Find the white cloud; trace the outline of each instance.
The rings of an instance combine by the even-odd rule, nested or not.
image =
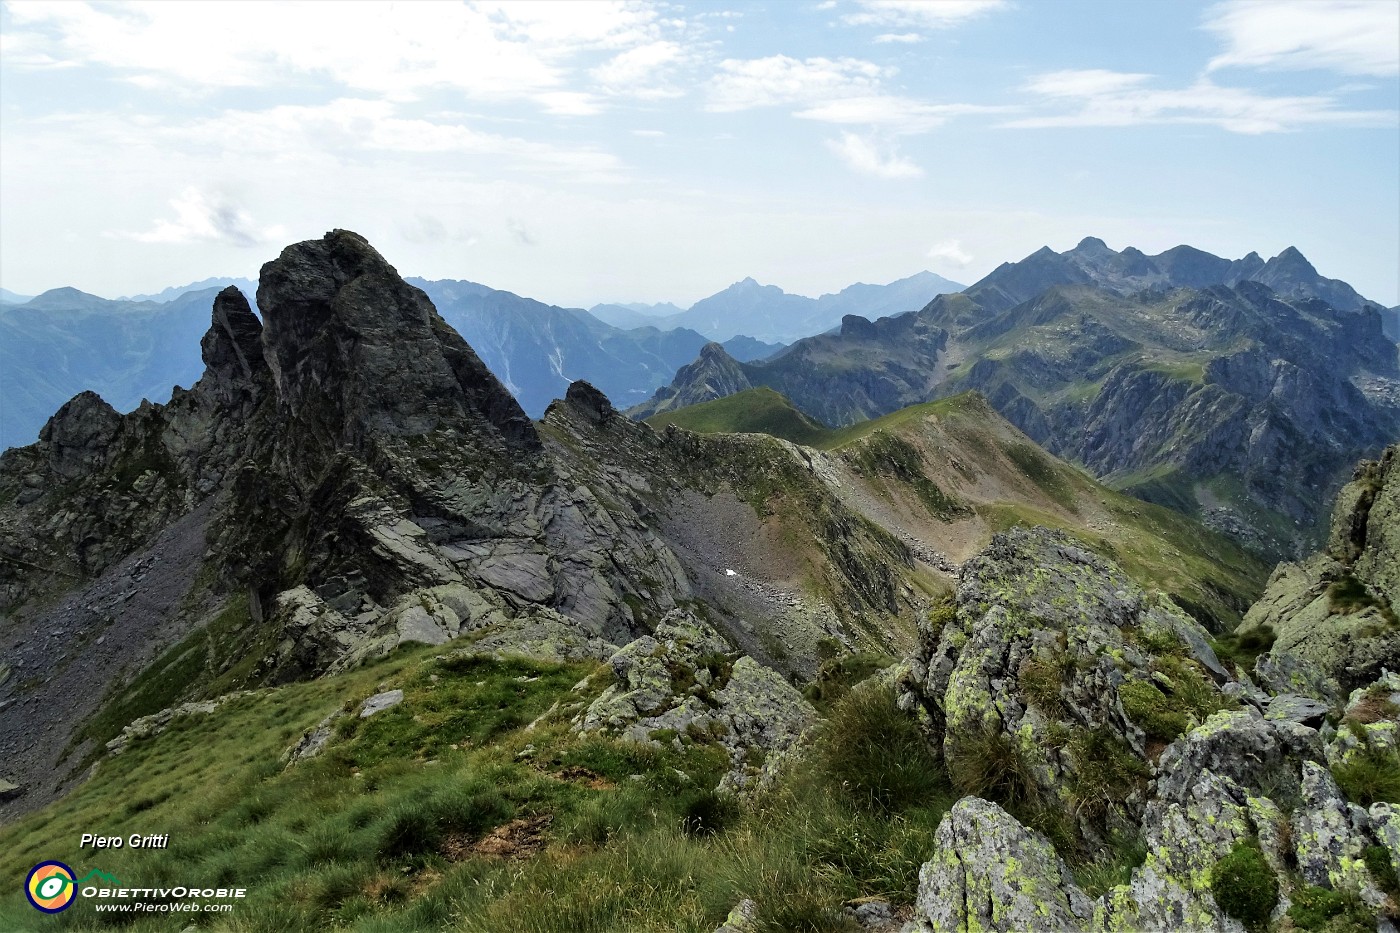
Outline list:
[[[635,129],[630,132],[635,136],[649,138],[659,138],[667,136],[666,132],[660,130],[648,129]]]
[[[846,98],[820,103],[794,113],[798,118],[838,124],[880,126],[901,134],[925,132],[942,124],[952,117],[969,114],[1005,112],[1013,108],[964,104],[931,104],[896,96],[881,95]]]
[[[859,173],[887,179],[897,179],[921,177],[924,171],[911,161],[897,154],[889,147],[879,145],[875,141],[845,131],[839,140],[827,140],[827,147],[851,168]]]
[[[169,202],[176,215],[174,220],[159,219],[147,232],[115,232],[110,235],[146,243],[172,244],[198,242],[219,243],[242,247],[250,247],[277,241],[286,235],[282,226],[259,227],[247,211],[221,196],[209,194],[190,186]]]
[[[680,96],[682,92],[669,81],[669,71],[684,59],[683,48],[675,42],[659,40],[621,52],[591,72],[591,77],[609,93],[644,99],[660,99]]]
[[[911,33],[888,33],[875,36],[872,41],[878,44],[915,44],[924,41],[924,36],[919,33],[909,32]]]
[[[1004,0],[900,0],[858,0],[862,12],[844,15],[841,20],[849,25],[869,25],[914,28],[948,28],[984,14],[1007,8],[1010,4]]]
[[[1313,0],[1265,3],[1236,1],[1218,5],[1208,13],[1203,27],[1224,41],[1226,50],[1210,62],[1209,70],[1231,67],[1278,69],[1328,69],[1347,74],[1387,76],[1400,74],[1400,4],[1390,0]]]
[[[538,245],[538,240],[519,220],[514,217],[510,217],[507,221],[507,229],[516,243],[525,246],[534,246]]]
[[[428,155],[503,156],[534,171],[542,169],[604,175],[621,167],[614,155],[589,147],[561,147],[519,138],[479,131],[463,123],[400,116],[394,102],[344,98],[320,106],[281,106],[259,111],[231,111],[190,123],[141,128],[143,133],[153,133],[169,142],[186,146],[207,146],[217,151],[233,142],[240,150],[271,159],[297,159],[318,151],[344,160],[359,153],[382,152]]]
[[[962,248],[961,241],[957,239],[949,239],[936,244],[931,247],[927,255],[929,259],[938,260],[962,268],[971,264],[974,259],[973,255]]]
[[[290,81],[327,80],[346,89],[409,100],[435,88],[450,88],[482,100],[538,100],[551,106],[544,92],[566,91],[579,56],[587,52],[620,52],[657,43],[666,24],[649,5],[628,2],[510,3],[355,3],[333,6],[303,2],[260,4],[207,0],[197,4],[142,2],[119,4],[17,2],[9,5],[11,23],[5,42],[24,51],[22,58],[6,58],[17,66],[41,67],[48,64],[108,66],[141,86],[180,90],[285,86]]]
[[[425,212],[416,214],[411,218],[401,219],[398,223],[398,233],[406,242],[414,244],[431,244],[460,243],[468,248],[479,243],[479,236],[467,229],[450,230],[445,222],[435,214]]]
[[[590,116],[601,112],[602,108],[601,102],[593,95],[585,92],[569,91],[549,91],[536,94],[532,97],[542,108],[545,113],[563,116]]]
[[[1089,70],[1052,72],[1032,79],[1025,88],[1052,101],[1080,107],[1077,111],[1020,119],[1003,124],[1008,127],[1027,128],[1082,126],[1133,126],[1149,124],[1210,124],[1234,133],[1257,134],[1289,131],[1315,125],[1392,126],[1397,116],[1394,111],[1363,111],[1342,109],[1331,95],[1271,97],[1248,89],[1220,86],[1205,77],[1184,88],[1158,89],[1149,86],[1151,75]]]
[[[820,57],[797,60],[784,55],[777,55],[766,58],[743,60],[728,59],[720,62],[716,75],[710,80],[706,109],[717,113],[788,104],[806,104],[846,97],[867,96],[876,92],[881,78],[893,72],[889,69],[868,61],[852,58],[829,59]]]
[[[1149,80],[1152,76],[1147,74],[1115,72],[1099,69],[1057,71],[1040,75],[1028,82],[1026,89],[1038,94],[1056,97],[1092,97],[1130,90]]]

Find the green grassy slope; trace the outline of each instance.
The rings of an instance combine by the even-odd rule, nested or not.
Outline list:
[[[646,419],[646,423],[659,430],[671,424],[698,433],[763,433],[808,446],[821,447],[833,432],[801,412],[785,397],[772,389],[760,387],[723,398],[663,413]]]
[[[941,544],[937,525],[973,521],[978,525],[974,551],[995,532],[1017,524],[1040,524],[1065,530],[1118,562],[1141,583],[1167,592],[1192,613],[1220,628],[1232,626],[1262,589],[1270,567],[1225,537],[1210,531],[1184,514],[1117,492],[1077,468],[1042,450],[996,412],[980,394],[972,392],[908,407],[885,416],[835,430],[814,427],[788,400],[769,389],[757,389],[667,414],[665,422],[703,433],[759,431],[832,453],[851,466],[868,488],[906,512],[920,513],[929,523],[925,535],[935,547]]]
[[[11,882],[0,895],[0,930],[21,931],[126,929],[246,931],[357,930],[568,931],[713,930],[741,897],[762,898],[771,929],[845,930],[839,908],[849,898],[878,894],[907,905],[917,887],[917,871],[933,850],[933,831],[954,797],[912,719],[898,712],[888,690],[836,699],[811,755],[746,810],[713,790],[729,759],[720,748],[685,739],[678,751],[571,735],[567,717],[612,681],[607,667],[443,654],[452,648],[417,646],[340,676],[256,692],[205,715],[177,719],[167,731],[101,763],[98,777],[55,804],[0,830],[0,872]],[[44,859],[61,859],[82,875],[99,868],[127,887],[242,886],[249,894],[227,914],[99,914],[85,898],[57,917],[38,914],[22,898],[21,883],[31,865]],[[387,687],[405,690],[404,703],[369,719],[342,718],[324,755],[285,769],[279,755],[305,731],[339,706],[353,711],[362,699]],[[169,833],[165,850],[79,850],[82,834]]]

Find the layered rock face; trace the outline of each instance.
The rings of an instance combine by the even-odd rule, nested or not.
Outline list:
[[[987,930],[1242,930],[1282,919],[1299,898],[1313,902],[1322,888],[1378,918],[1398,907],[1386,867],[1400,868],[1392,808],[1364,775],[1400,768],[1399,676],[1387,673],[1332,705],[1259,688],[1243,673],[1218,660],[1199,627],[1169,602],[1134,588],[1110,562],[1086,555],[1058,533],[1037,529],[1000,535],[983,555],[963,567],[956,602],[922,629],[919,649],[899,674],[902,706],[921,712],[955,782],[968,795],[949,812],[939,829],[937,851],[921,872],[913,928],[920,931]],[[1144,855],[1126,880],[1093,899],[1064,860],[1080,864],[1131,837],[1140,838]],[[1251,886],[1267,893],[1244,902],[1222,866],[1252,865]]]

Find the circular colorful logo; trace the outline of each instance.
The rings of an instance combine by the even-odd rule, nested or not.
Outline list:
[[[26,895],[30,903],[38,910],[48,913],[60,912],[71,906],[76,894],[75,878],[72,869],[64,863],[56,861],[46,861],[38,864],[31,870],[26,880]]]

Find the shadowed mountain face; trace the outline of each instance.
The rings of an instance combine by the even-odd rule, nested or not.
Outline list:
[[[67,399],[84,390],[94,390],[121,412],[133,409],[143,400],[166,401],[174,385],[191,385],[201,371],[197,345],[208,324],[208,308],[218,289],[212,288],[186,293],[168,303],[111,301],[64,287],[47,292],[22,305],[0,307],[0,449],[33,442],[48,416]]]
[[[624,329],[604,323],[586,311],[556,307],[469,282],[448,280],[432,281],[409,279],[429,295],[445,319],[475,348],[489,368],[499,376],[531,416],[540,416],[551,401],[562,396],[571,382],[586,379],[623,405],[635,404],[666,382],[677,368],[693,358],[707,340],[695,331],[657,321]],[[737,336],[725,343],[741,359],[763,358],[781,347]]]
[[[1001,413],[1049,450],[1084,464],[1115,487],[1195,515],[1269,555],[1304,554],[1316,541],[1329,499],[1355,462],[1400,436],[1400,369],[1396,345],[1383,333],[1380,308],[1362,301],[1346,284],[1320,278],[1294,249],[1266,263],[1256,257],[1232,263],[1183,246],[1153,258],[1129,249],[1117,254],[1092,238],[1064,255],[1043,250],[1016,264],[1005,265],[960,295],[941,296],[917,313],[874,321],[847,317],[840,332],[799,341],[775,357],[755,364],[728,360],[713,346],[650,401],[629,413],[644,418],[757,385],[777,389],[809,415],[837,427],[971,388],[980,389]]]

